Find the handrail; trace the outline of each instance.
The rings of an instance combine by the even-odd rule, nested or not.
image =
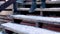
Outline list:
[[[2,11],[3,10],[16,1],[17,0],[10,0],[6,2],[0,6],[0,11]]]

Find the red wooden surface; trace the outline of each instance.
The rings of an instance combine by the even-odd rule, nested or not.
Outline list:
[[[23,21],[19,23],[21,24],[31,26],[35,26],[35,24],[36,23],[32,22],[31,23],[27,21]]]
[[[59,25],[54,25],[50,24],[46,25],[48,24],[44,24],[43,27],[44,28],[51,30],[60,32],[60,28]]]

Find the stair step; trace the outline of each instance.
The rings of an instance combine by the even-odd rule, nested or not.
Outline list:
[[[12,23],[7,23],[3,24],[0,24],[6,28],[3,29],[8,29],[6,30],[12,31],[19,34],[54,34],[52,33],[56,34],[60,34],[60,32],[57,32],[45,29],[41,28],[34,27],[25,25],[18,24]],[[45,31],[45,32],[44,33],[44,31]]]
[[[0,22],[11,22],[8,20],[0,19]]]
[[[46,1],[46,4],[60,4],[60,1]],[[25,2],[25,5],[31,5],[33,3],[31,2]],[[41,2],[36,2],[36,4],[41,4]]]
[[[46,8],[40,9],[42,8],[36,8],[35,11],[60,11],[60,8]],[[31,9],[29,8],[17,8],[18,11],[29,11]]]
[[[31,16],[27,15],[12,15],[13,18],[18,19],[25,20],[31,22],[38,22],[50,24],[60,25],[59,21],[60,22],[59,18],[60,20],[60,18],[54,17],[47,17],[37,16],[33,16],[29,15]]]
[[[11,18],[5,15],[0,15],[0,22],[7,22],[12,21]]]
[[[26,2],[23,4],[27,5],[31,5],[33,3],[31,2]],[[36,4],[41,4],[41,2],[36,2]]]
[[[60,1],[46,1],[46,4],[60,4]]]

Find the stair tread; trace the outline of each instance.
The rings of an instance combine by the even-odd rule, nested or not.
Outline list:
[[[46,1],[46,4],[60,4],[60,1]],[[32,2],[25,2],[26,5],[28,5],[32,4]],[[36,2],[36,4],[41,4],[41,2]]]
[[[52,33],[56,34],[60,34],[60,32],[57,32],[53,31],[40,28],[30,26],[18,24],[12,23],[8,22],[10,23],[0,24],[5,27],[5,29],[15,32],[19,34],[23,33],[24,34],[54,34]],[[16,27],[17,27],[17,28],[16,29]],[[44,33],[44,31],[45,31],[45,32]]]
[[[59,25],[60,19],[59,21],[60,17],[56,18],[58,17],[45,17],[39,16],[35,16],[23,15],[13,15],[12,14],[13,18],[17,19],[26,20],[30,22],[34,21],[35,22],[39,22],[51,24]]]
[[[35,11],[60,11],[60,8],[41,8],[43,9],[39,8],[36,8]],[[29,8],[17,8],[18,12],[19,10],[22,11],[29,11],[31,9]]]

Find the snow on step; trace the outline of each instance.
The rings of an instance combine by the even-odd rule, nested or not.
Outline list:
[[[5,29],[7,29],[20,34],[22,33],[25,34],[60,34],[60,32],[57,32],[44,29],[34,27],[30,26],[23,25],[12,23],[6,23],[1,25],[5,27]]]

